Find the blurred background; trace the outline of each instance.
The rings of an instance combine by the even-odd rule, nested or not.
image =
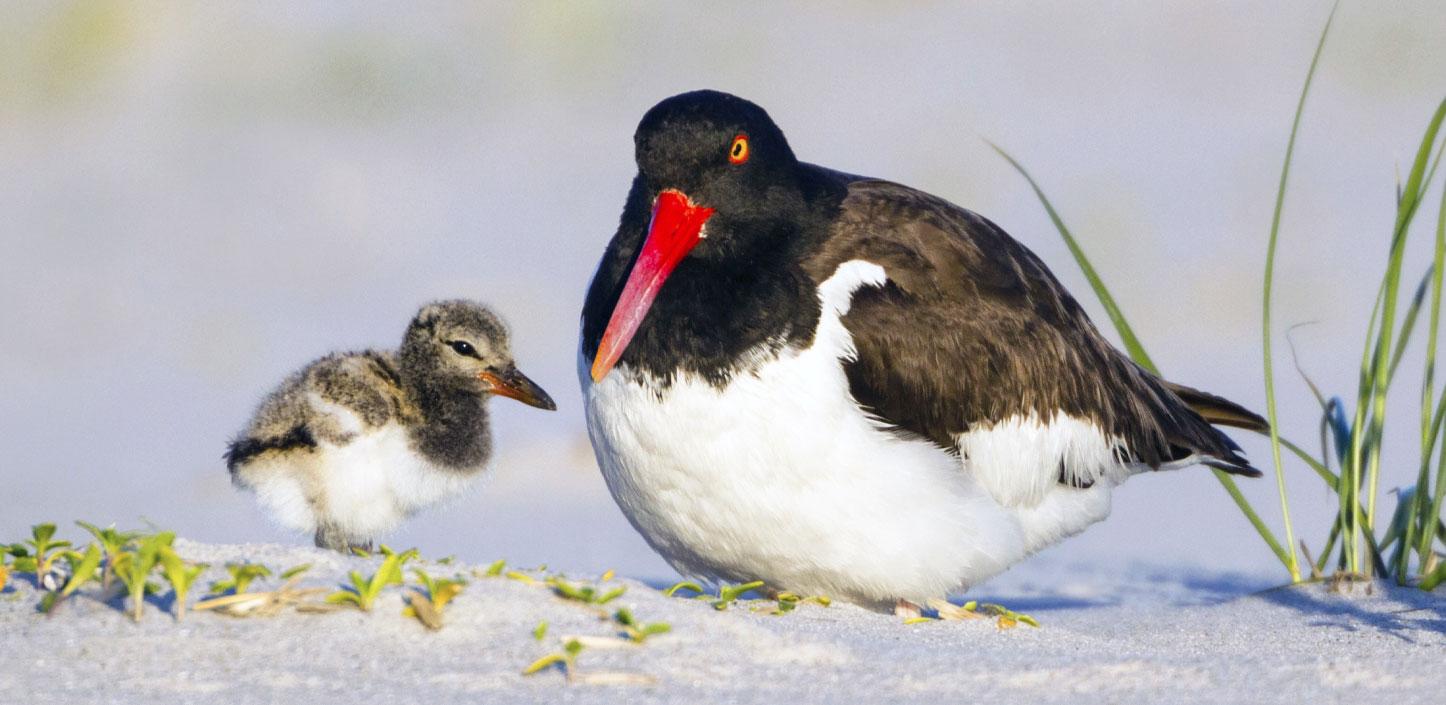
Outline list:
[[[642,112],[666,95],[707,86],[736,93],[766,106],[804,160],[917,186],[989,216],[1043,257],[1107,329],[1108,323],[1029,188],[983,141],[996,140],[1032,170],[1083,244],[1156,360],[1171,377],[1263,410],[1260,315],[1265,240],[1292,112],[1329,2],[1191,2],[785,3],[567,2],[412,4],[262,2],[218,4],[94,0],[0,4],[0,486],[0,537],[15,541],[35,521],[152,522],[198,540],[310,542],[272,527],[248,497],[232,490],[220,454],[263,395],[287,373],[329,350],[395,346],[417,305],[435,297],[471,296],[494,304],[511,322],[522,367],[558,399],[553,415],[505,401],[493,404],[500,459],[478,492],[417,518],[387,542],[441,555],[665,578],[672,574],[632,530],[609,498],[585,436],[575,370],[577,322],[585,286],[616,222],[633,171],[631,134]],[[1342,5],[1307,108],[1285,213],[1276,284],[1278,328],[1310,322],[1293,333],[1302,365],[1327,392],[1351,391],[1394,214],[1393,188],[1446,84],[1446,10],[1437,0]],[[1136,478],[1117,492],[1113,518],[1016,571],[1068,562],[1182,564],[1283,580],[1284,573],[1208,471],[1195,469]],[[1335,500],[1311,472],[1286,458],[1298,535],[1319,551]],[[1278,338],[1278,371],[1284,434],[1314,448],[1318,411]],[[1397,425],[1382,486],[1409,483],[1416,458],[1411,421]],[[1395,394],[1399,415],[1414,419],[1421,367],[1411,358]],[[1241,483],[1262,514],[1280,528],[1273,478]],[[1243,432],[1235,435],[1261,468],[1270,466],[1268,444]],[[1412,284],[1429,261],[1423,246],[1406,257]],[[1437,189],[1420,220],[1433,225]]]

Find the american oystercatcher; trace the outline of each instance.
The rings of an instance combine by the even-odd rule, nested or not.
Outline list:
[[[292,375],[262,403],[246,430],[231,443],[224,457],[236,486],[254,491],[260,503],[287,527],[314,533],[316,545],[340,551],[371,545],[371,541],[421,509],[464,491],[485,469],[492,447],[486,401],[493,395],[510,397],[549,411],[556,407],[546,392],[515,368],[507,330],[495,314],[477,303],[457,300],[425,305],[410,323],[399,353],[372,351],[328,355]]]
[[[942,199],[889,181],[853,176],[798,161],[780,130],[760,106],[725,93],[701,90],[664,99],[644,116],[635,135],[637,169],[617,230],[596,270],[581,317],[580,376],[591,440],[610,492],[637,531],[683,575],[718,581],[764,580],[772,589],[830,596],[882,608],[921,602],[971,586],[1108,516],[1112,488],[1135,473],[1203,464],[1241,475],[1260,475],[1212,423],[1262,430],[1265,420],[1230,401],[1157,378],[1114,349],[1040,260],[991,221]]]

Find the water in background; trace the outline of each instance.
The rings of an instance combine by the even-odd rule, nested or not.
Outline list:
[[[267,3],[215,6],[154,2],[7,3],[0,14],[0,504],[0,536],[14,538],[37,520],[150,521],[204,541],[306,541],[278,531],[229,486],[220,453],[264,392],[294,368],[331,349],[395,345],[414,308],[431,297],[470,296],[492,302],[512,320],[520,361],[559,401],[555,415],[503,401],[494,405],[501,458],[481,491],[411,523],[390,542],[444,554],[661,576],[669,573],[612,506],[585,440],[574,367],[577,318],[586,282],[615,224],[633,170],[631,134],[639,116],[661,97],[704,86],[732,91],[767,106],[803,159],[918,186],[988,215],[1041,255],[1101,322],[1105,320],[1030,192],[981,139],[997,140],[1027,164],[1050,192],[1162,367],[1174,378],[1260,408],[1259,283],[1275,182],[1298,89],[1329,4],[980,3],[728,4],[702,9],[671,2],[464,4],[417,13],[403,6]],[[1348,2],[1341,11],[1307,111],[1280,253],[1278,322],[1315,322],[1295,334],[1302,362],[1323,387],[1350,389],[1393,214],[1393,183],[1441,93],[1446,57],[1439,3],[1417,0],[1380,7]],[[1206,471],[1136,478],[1117,494],[1114,517],[1054,552],[1095,562],[1182,561],[1240,571],[1271,570],[1273,559]],[[1311,472],[1290,466],[1300,533],[1318,549],[1333,501]],[[1315,437],[1314,403],[1287,365],[1280,375],[1285,433],[1307,444]],[[1383,486],[1408,481],[1414,441],[1405,433]],[[1244,483],[1264,515],[1277,519],[1272,480]],[[1401,390],[1401,417],[1414,418],[1415,369]],[[1270,461],[1261,440],[1236,434],[1260,465]]]

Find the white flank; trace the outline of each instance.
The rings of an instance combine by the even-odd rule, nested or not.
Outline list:
[[[1107,436],[1093,423],[1060,413],[1045,421],[1032,413],[1027,416],[1011,416],[991,425],[979,427],[958,436],[958,448],[968,468],[996,500],[1005,506],[1027,508],[1037,505],[1060,484],[1061,469],[1079,485],[1091,485],[1104,480],[1117,484],[1129,474],[1117,452],[1120,442]]]
[[[370,538],[385,534],[418,511],[464,492],[483,473],[458,471],[433,465],[411,447],[407,430],[396,423],[368,430],[348,408],[316,398],[308,399],[316,410],[326,414],[351,440],[340,444],[321,441],[315,450],[264,454],[240,468],[240,480],[255,492],[259,501],[283,526],[313,533],[320,522],[332,523],[350,536]]]

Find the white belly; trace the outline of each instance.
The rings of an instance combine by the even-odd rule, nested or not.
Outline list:
[[[590,436],[605,480],[624,514],[657,551],[685,576],[738,582],[758,579],[777,589],[885,606],[900,598],[920,601],[966,588],[1000,572],[1029,554],[1108,515],[1111,480],[1084,491],[1055,484],[1024,502],[1003,504],[953,455],[925,441],[886,430],[864,414],[850,396],[841,361],[854,355],[852,340],[840,320],[858,286],[883,284],[884,270],[871,262],[848,262],[820,287],[821,319],[811,348],[771,353],[755,374],[739,373],[721,390],[694,376],[684,374],[664,389],[638,380],[623,366],[594,385],[584,360],[579,360]],[[1056,474],[1046,458],[1027,460]]]
[[[244,468],[241,480],[255,492],[259,501],[282,525],[306,532],[315,531],[319,523],[328,523],[357,538],[376,538],[396,528],[402,521],[418,511],[463,493],[482,473],[466,473],[435,466],[410,448],[407,430],[395,424],[361,433],[344,445],[321,442],[313,452],[292,452],[259,458]]]

